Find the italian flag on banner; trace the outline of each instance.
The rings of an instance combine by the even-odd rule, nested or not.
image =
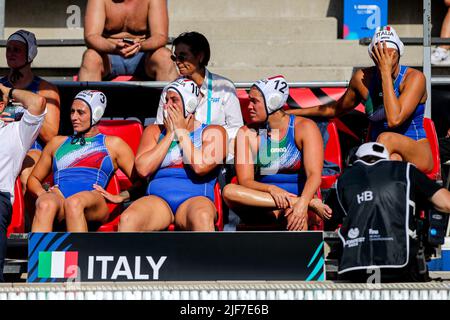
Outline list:
[[[76,278],[78,274],[78,252],[66,252],[55,251],[51,252],[39,252],[38,277],[41,278]]]

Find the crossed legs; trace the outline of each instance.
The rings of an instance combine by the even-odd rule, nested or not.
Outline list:
[[[391,160],[401,160],[413,163],[421,172],[428,172],[432,170],[434,165],[430,146],[428,139],[414,140],[401,134],[389,132],[385,132],[378,135],[377,141],[385,146],[391,155]]]

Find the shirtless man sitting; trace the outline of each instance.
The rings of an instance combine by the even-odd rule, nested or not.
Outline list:
[[[79,74],[79,81],[98,81],[111,79],[119,75],[133,75],[143,79],[151,79],[161,81],[171,81],[178,77],[175,65],[170,59],[171,51],[165,47],[168,39],[168,16],[166,0],[88,0],[86,10],[84,32],[85,41],[88,48],[84,53]]]

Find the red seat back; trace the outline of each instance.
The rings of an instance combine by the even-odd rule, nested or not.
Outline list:
[[[249,114],[248,109],[249,101],[249,97],[247,91],[244,89],[239,89],[237,90],[237,94],[240,104],[241,111],[243,118],[243,120],[245,124],[250,122]]]
[[[21,182],[18,177],[15,182],[14,189],[14,193],[15,197],[14,202],[12,208],[12,213],[11,222],[7,229],[7,234],[8,238],[11,233],[21,233],[25,232],[25,212],[24,199],[22,191],[22,186]]]
[[[108,206],[110,214],[108,221],[100,227],[97,231],[104,232],[108,232],[117,231],[120,218],[120,214],[122,210],[122,206],[117,204],[111,203],[108,202]],[[120,187],[119,180],[116,174],[114,174],[107,185],[106,190],[107,191],[112,194],[120,194]]]
[[[143,126],[139,121],[133,120],[101,120],[98,125],[99,131],[106,135],[110,135],[117,136],[124,140],[131,148],[136,156],[137,151],[143,131]],[[129,188],[132,184],[126,175],[119,169],[116,173],[118,177],[121,190],[125,190]]]
[[[143,125],[139,121],[133,120],[101,120],[98,125],[99,131],[106,135],[112,135],[117,136],[123,139],[131,148],[135,154],[136,154],[140,141],[143,131]]]
[[[340,170],[342,171],[343,167],[339,137],[337,128],[335,123],[331,120],[327,126],[327,130],[329,137],[325,150],[324,155],[324,159],[334,163],[338,165]]]
[[[335,122],[332,119],[327,126],[327,130],[329,137],[324,153],[324,160],[332,162],[338,165],[341,173],[343,170],[343,166],[341,154],[341,150],[338,132]],[[326,189],[330,188],[334,184],[338,177],[339,177],[340,173],[335,175],[327,176],[322,176],[321,188]]]
[[[429,142],[432,154],[433,160],[434,166],[433,164],[433,169],[429,172],[427,174],[428,177],[433,180],[437,180],[441,178],[440,163],[440,159],[439,146],[436,132],[434,124],[432,120],[428,118],[424,118],[423,124],[426,135]]]

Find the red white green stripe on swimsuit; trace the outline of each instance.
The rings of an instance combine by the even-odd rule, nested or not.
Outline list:
[[[97,184],[105,188],[114,172],[114,166],[105,144],[106,135],[98,134],[93,137],[85,137],[85,144],[83,145],[78,141],[72,144],[72,137],[68,137],[56,151],[53,160],[53,172],[54,182],[59,188],[66,198],[78,192],[94,190],[92,185]]]

